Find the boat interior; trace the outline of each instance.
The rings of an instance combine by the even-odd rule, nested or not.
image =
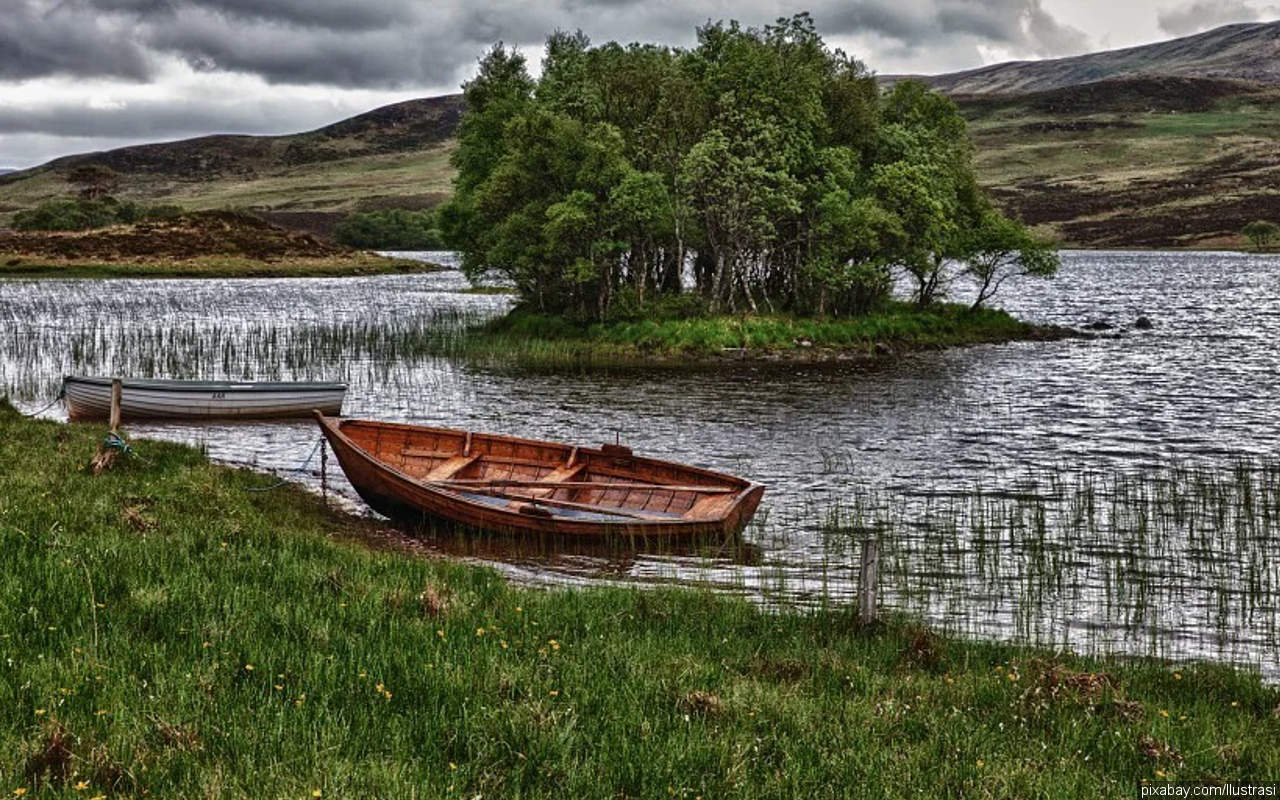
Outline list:
[[[724,513],[750,483],[672,463],[635,457],[628,448],[616,445],[589,448],[467,432],[344,419],[339,429],[357,446],[382,463],[434,489],[455,493],[470,500],[530,515],[625,522],[639,520],[666,521],[713,519]]]

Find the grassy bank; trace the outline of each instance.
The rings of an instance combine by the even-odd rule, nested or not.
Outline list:
[[[670,364],[745,358],[808,361],[846,360],[878,357],[897,353],[985,343],[1050,339],[1079,334],[1060,328],[1034,325],[1017,320],[1003,311],[987,309],[971,312],[964,306],[951,304],[920,310],[906,303],[895,303],[883,310],[869,315],[846,318],[817,319],[780,315],[695,317],[626,322],[580,324],[557,316],[517,311],[473,331],[458,344],[466,355],[514,358],[525,364],[625,363]]]
[[[415,260],[390,258],[362,252],[347,255],[316,258],[289,258],[265,260],[227,256],[214,256],[177,260],[166,259],[115,261],[52,259],[0,252],[0,278],[266,278],[289,277],[333,277],[430,272],[444,269],[437,265]]]
[[[141,455],[96,478],[83,471],[102,429],[27,421],[4,404],[0,416],[0,791],[37,797],[476,797],[833,797],[837,796],[1130,797],[1141,779],[1265,779],[1280,774],[1280,692],[1223,667],[1097,662],[998,645],[945,640],[900,622],[861,632],[844,610],[766,614],[744,602],[690,591],[595,588],[551,591],[514,587],[490,570],[370,548],[371,525],[339,515],[300,491],[249,492],[272,481],[266,476],[211,465],[193,448],[135,441]]]

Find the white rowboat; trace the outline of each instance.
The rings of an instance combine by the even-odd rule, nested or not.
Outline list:
[[[339,415],[347,385],[342,383],[316,382],[244,382],[123,379],[121,396],[121,416],[126,419],[190,419],[235,418],[242,419],[304,417],[317,408],[328,414]],[[63,386],[69,417],[73,420],[108,419],[111,407],[112,379],[103,377],[65,376]]]

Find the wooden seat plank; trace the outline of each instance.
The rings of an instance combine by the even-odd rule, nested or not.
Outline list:
[[[437,481],[445,481],[456,475],[479,459],[479,454],[467,456],[456,455],[446,460],[432,469],[425,477],[426,480]]]

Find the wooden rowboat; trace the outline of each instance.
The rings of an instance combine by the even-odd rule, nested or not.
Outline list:
[[[388,517],[419,523],[434,520],[506,534],[547,534],[570,537],[725,537],[737,534],[755,513],[765,487],[733,476],[670,462],[635,456],[629,448],[612,444],[593,448],[457,430],[362,420],[329,418],[317,410],[315,417],[350,482],[369,506]]]
[[[339,414],[347,386],[341,383],[301,382],[245,382],[124,379],[122,383],[121,402],[122,417],[126,419],[193,419],[231,418],[244,419],[302,417],[317,409]],[[69,417],[73,420],[107,419],[111,408],[112,378],[101,377],[66,376],[63,385]]]

